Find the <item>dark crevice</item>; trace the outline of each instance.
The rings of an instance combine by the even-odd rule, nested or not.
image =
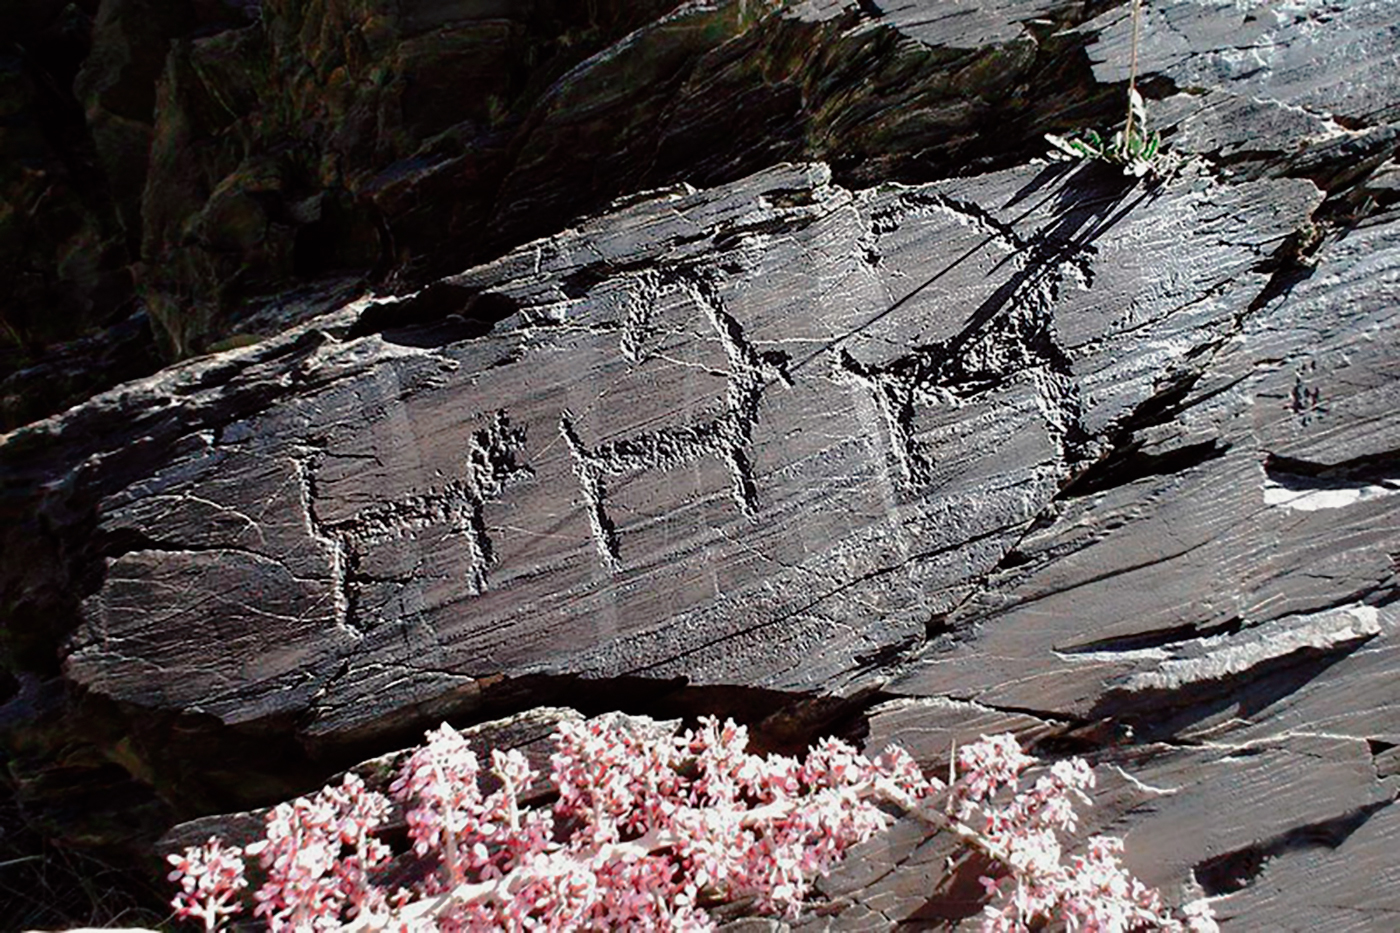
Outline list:
[[[1333,818],[1299,826],[1261,842],[1208,859],[1193,868],[1193,875],[1207,897],[1211,897],[1238,892],[1255,882],[1266,869],[1271,860],[1286,854],[1320,848],[1334,850],[1338,848],[1374,815],[1392,804],[1389,799],[1362,806]]]
[[[350,339],[380,332],[390,342],[419,346],[433,346],[457,340],[479,337],[489,334],[494,324],[508,317],[519,309],[518,303],[508,296],[439,280],[407,298],[394,301],[376,301],[366,307],[345,336]]]
[[[1375,196],[1366,191],[1365,181],[1376,168],[1395,156],[1400,146],[1400,126],[1360,127],[1351,134],[1309,146],[1300,152],[1288,154],[1281,168],[1274,169],[1272,173],[1309,179],[1328,195],[1314,217],[1321,228],[1339,230],[1354,226],[1377,205]],[[1333,119],[1340,123],[1342,119],[1334,115]]]
[[[1332,114],[1333,121],[1343,128],[1354,132],[1364,130],[1374,125],[1371,121],[1363,117],[1359,117],[1340,114]]]
[[[1238,616],[1227,621],[1211,625],[1201,626],[1186,624],[1169,628],[1143,632],[1130,635],[1096,640],[1069,647],[1056,649],[1059,653],[1068,654],[1106,652],[1127,652],[1155,648],[1223,635],[1233,635],[1243,631],[1243,620]]]
[[[1078,722],[1071,721],[1068,728],[1036,741],[1033,746],[1037,756],[1046,759],[1077,757],[1093,758],[1101,755],[1107,750],[1133,745],[1138,741],[1135,731],[1128,725],[1113,719]]]
[[[1123,461],[1139,451],[1142,442],[1134,437],[1138,431],[1172,422],[1186,406],[1186,402],[1202,375],[1199,371],[1179,370],[1166,376],[1150,396],[1136,405],[1132,412],[1121,420],[1108,438],[1107,452],[1101,460],[1090,464],[1080,473],[1069,480],[1062,488],[1056,499],[1073,498],[1087,494],[1084,489],[1106,489],[1123,484],[1108,481],[1116,468],[1130,466]]]
[[[1315,489],[1345,488],[1358,485],[1386,485],[1400,491],[1400,451],[1387,451],[1383,453],[1332,463],[1321,463],[1270,453],[1265,460],[1264,468],[1270,480],[1285,488],[1300,491]]]
[[[577,267],[571,272],[561,277],[559,285],[560,291],[568,298],[577,300],[585,297],[598,285],[631,273],[643,273],[655,268],[653,262],[615,263],[603,261],[591,263]]]
[[[1158,453],[1148,453],[1141,450],[1141,441],[1133,441],[1123,448],[1115,448],[1109,456],[1097,461],[1060,491],[1058,499],[1073,499],[1102,492],[1154,476],[1167,476],[1184,473],[1225,455],[1231,447],[1217,438],[1208,441],[1183,446]]]
[[[148,551],[176,554],[203,553],[241,553],[272,562],[275,558],[249,548],[228,544],[207,544],[160,540],[152,537],[143,531],[130,527],[101,528],[93,533],[94,545],[103,556],[110,560],[115,560],[133,552]]]
[[[1021,738],[1027,753],[1043,761],[1051,761],[1078,756],[1093,758],[1113,749],[1129,746],[1146,740],[1139,736],[1130,723],[1111,717],[1098,718],[1073,714],[1058,710],[990,703],[982,698],[974,698],[969,701],[984,709],[1015,716],[1023,716],[1045,723],[1049,728],[1048,732]],[[963,698],[949,697],[955,701]]]
[[[740,247],[748,237],[767,235],[771,236],[795,233],[815,223],[818,217],[806,213],[795,216],[778,216],[750,223],[726,225],[715,230],[712,239],[712,247],[717,253]]]
[[[364,621],[362,607],[365,585],[372,586],[383,581],[361,571],[362,558],[360,553],[352,548],[346,548],[343,559],[344,566],[339,580],[335,581],[339,589],[343,602],[341,621],[346,628],[362,636],[367,633],[372,626]]]
[[[1014,569],[1031,563],[1034,558],[1019,548],[1012,548],[1006,552],[996,566],[998,572]]]
[[[691,685],[686,678],[652,678],[632,676],[593,679],[577,675],[538,674],[515,678],[491,677],[478,679],[482,689],[455,709],[450,704],[430,710],[397,709],[387,718],[365,727],[353,735],[340,731],[333,737],[305,736],[302,741],[312,759],[323,763],[326,777],[388,749],[412,747],[422,742],[423,731],[445,720],[460,728],[496,721],[541,707],[567,707],[589,717],[614,711],[661,720],[680,719],[683,726],[694,726],[702,716],[728,717],[750,728],[751,752],[797,754],[829,734],[857,735],[863,727],[863,712],[871,702],[870,693],[847,698],[826,697],[737,685]],[[342,677],[357,676],[353,666],[343,670]]]
[[[605,263],[596,263],[581,267],[563,277],[559,284],[560,291],[568,298],[576,300],[587,296],[596,286],[617,276],[623,271]]]
[[[1382,780],[1400,774],[1400,745],[1389,741],[1377,739],[1367,739],[1367,745],[1373,760],[1377,780]]]
[[[898,641],[885,645],[870,653],[854,655],[855,666],[852,673],[858,673],[886,668],[908,653],[922,646],[925,640],[925,636],[911,635]]]
[[[140,708],[96,695],[69,695],[59,680],[48,681],[47,703],[55,709],[78,705],[82,735],[64,732],[67,741],[80,738],[105,746],[120,736],[122,762],[155,779],[155,788],[111,762],[68,768],[68,778],[102,796],[79,815],[46,805],[35,807],[28,817],[53,835],[71,835],[71,826],[111,810],[121,810],[127,823],[116,849],[109,840],[105,852],[119,852],[154,873],[161,869],[151,852],[155,837],[177,823],[218,814],[231,814],[272,805],[316,790],[340,773],[386,753],[422,744],[424,731],[446,720],[460,729],[495,723],[522,713],[551,706],[571,708],[588,717],[615,711],[662,720],[677,719],[692,728],[703,715],[732,719],[750,728],[750,751],[800,755],[821,738],[835,734],[857,742],[864,729],[864,710],[878,698],[870,692],[849,698],[834,698],[740,686],[691,686],[686,680],[633,677],[590,679],[574,675],[534,675],[518,678],[480,678],[481,689],[468,697],[398,709],[354,734],[342,732],[330,737],[308,733],[315,720],[315,710],[228,725],[209,714]],[[344,659],[328,668],[322,686],[357,673]]]
[[[1256,264],[1253,271],[1263,273],[1270,273],[1270,277],[1261,291],[1237,317],[1237,326],[1271,303],[1288,296],[1296,286],[1311,277],[1315,266],[1306,258],[1312,247],[1304,247],[1313,240],[1305,232],[1288,237],[1271,256]],[[1218,348],[1214,345],[1207,345],[1212,352]]]
[[[1353,639],[1324,647],[1305,646],[1282,656],[1269,658],[1244,669],[1170,687],[1133,690],[1112,686],[1093,706],[1090,715],[1094,719],[1109,718],[1118,720],[1131,727],[1141,742],[1172,741],[1181,733],[1227,712],[1234,718],[1249,720],[1263,710],[1293,695],[1369,642],[1374,636],[1362,635]]]
[[[1250,885],[1263,870],[1266,858],[1261,846],[1251,846],[1246,848],[1211,858],[1194,868],[1193,876],[1208,897],[1236,892]]]

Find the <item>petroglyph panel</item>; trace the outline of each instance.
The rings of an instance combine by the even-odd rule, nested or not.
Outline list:
[[[342,333],[382,332],[320,342],[299,366],[305,390],[268,410],[221,426],[106,511],[106,534],[132,539],[113,569],[149,558],[150,509],[175,501],[186,517],[164,557],[234,545],[250,552],[180,591],[108,587],[96,594],[70,663],[115,694],[148,690],[121,672],[150,671],[153,648],[129,656],[96,647],[138,597],[188,604],[215,590],[236,593],[250,575],[298,626],[298,670],[268,662],[262,709],[307,706],[311,733],[372,724],[388,694],[427,704],[470,695],[481,681],[539,673],[662,677],[789,688],[857,689],[876,659],[924,642],[1047,513],[1063,487],[1098,456],[1107,432],[1151,396],[1181,334],[1230,321],[1264,286],[1259,229],[1241,230],[1215,203],[1231,196],[1184,184],[1153,192],[1107,177],[1028,169],[916,188],[889,186],[855,195],[833,184],[822,167],[782,167],[717,192],[666,194],[451,278],[442,288],[519,310],[485,338],[441,338],[418,301],[410,325],[393,330],[393,303],[379,302]],[[1164,222],[1197,224],[1192,255],[1143,264],[1139,252]],[[251,603],[224,620],[229,645],[243,645],[263,623]],[[1302,185],[1268,181],[1266,188],[1300,217],[1309,204]],[[1104,353],[1128,339],[1159,368],[1141,372],[1137,353]],[[260,559],[287,568],[286,579],[249,570]],[[230,646],[224,666],[257,681]],[[1110,310],[1104,290],[1141,296]],[[241,520],[251,501],[272,520]],[[1211,298],[1183,303],[1182,290]]]

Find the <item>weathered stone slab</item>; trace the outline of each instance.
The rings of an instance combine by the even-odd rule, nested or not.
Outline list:
[[[299,362],[277,407],[190,433],[148,476],[106,493],[97,509],[106,571],[64,653],[70,678],[122,702],[200,710],[233,722],[297,712],[313,733],[361,730],[401,705],[472,695],[482,679],[546,673],[660,677],[837,693],[868,681],[869,658],[922,640],[928,619],[954,610],[977,578],[993,569],[1123,420],[1158,391],[1170,361],[1227,332],[1268,280],[1253,267],[1317,202],[1308,183],[1267,181],[1225,188],[1188,178],[1152,192],[1092,172],[1052,175],[1033,168],[918,188],[888,187],[855,196],[830,184],[822,168],[788,167],[713,193],[675,194],[527,247],[452,281],[517,302],[520,312],[486,339],[432,345],[393,330],[344,342],[331,337]],[[1188,248],[1166,253],[1164,236],[1179,224],[1196,230]]]
[[[1176,90],[1148,106],[1151,123],[1164,129],[1174,151],[1204,154],[1229,172],[1249,177],[1260,173],[1312,178],[1355,206],[1365,200],[1365,194],[1346,190],[1393,155],[1400,132],[1400,111],[1396,106],[1400,57],[1400,32],[1392,5],[1384,0],[1339,4],[1303,0],[1289,4],[1201,2],[1142,5],[1137,64],[1145,83]],[[1086,50],[1098,81],[1127,81],[1133,32],[1130,5],[1123,5],[1093,18],[1077,29],[1094,37]]]
[[[191,362],[0,438],[0,592],[9,680],[0,734],[26,803],[83,839],[152,838],[175,819],[260,805],[418,736],[443,716],[463,724],[547,704],[643,711],[669,691],[689,691],[677,711],[745,715],[768,747],[793,746],[838,725],[876,751],[892,739],[940,771],[954,743],[1010,728],[1045,756],[1085,752],[1097,762],[1101,794],[1083,830],[1126,834],[1132,868],[1176,898],[1204,890],[1238,926],[1387,929],[1395,831],[1397,563],[1400,221],[1395,212],[1395,25],[1384,4],[1150,4],[1143,29],[1142,86],[1173,150],[1198,157],[1164,183],[1135,182],[1106,167],[1027,164],[1029,139],[1118,108],[1127,60],[1128,6],[1105,11],[1078,33],[1084,9],[1030,0],[1000,3],[800,3],[766,19],[756,5],[691,4],[638,30],[531,94],[512,149],[496,134],[418,154],[406,136],[384,166],[362,152],[367,125],[404,87],[335,101],[329,150],[357,156],[306,191],[275,179],[264,153],[209,161],[220,194],[194,192],[191,211],[228,217],[201,230],[233,237],[265,208],[283,220],[244,257],[298,243],[314,260],[361,255],[376,207],[411,254],[449,214],[456,230],[430,262],[546,229],[550,235],[399,298],[363,299],[261,344]],[[977,912],[976,872],[966,867],[939,888],[952,847],[904,823],[821,884],[826,903],[803,923],[839,930],[934,925]],[[352,72],[401,56],[450,86],[472,42],[503,34],[496,3],[407,3]],[[279,94],[293,120],[337,66],[294,9],[268,4],[263,28],[204,42],[176,78],[236,89],[258,30],[308,54]],[[208,282],[169,264],[171,296],[245,271],[245,260],[224,253]],[[358,279],[264,307],[268,331]],[[465,118],[436,95],[405,118],[435,133]],[[169,202],[152,215],[184,256],[202,252]],[[589,186],[559,187],[564,157],[598,169]],[[618,194],[626,197],[561,231],[557,218]],[[158,156],[180,154],[171,104]],[[471,120],[491,124],[500,110],[474,100]],[[254,97],[237,97],[245,129],[256,125]]]
[[[1019,615],[1035,623],[1017,626],[1004,686],[994,688],[986,653],[1003,658],[994,629],[980,632],[966,678],[958,651],[935,657],[910,681],[994,704],[1086,714],[1098,704],[1099,684],[1122,662],[1120,673],[1161,660],[1160,649],[1203,635],[1219,634],[1218,650],[1251,652],[1233,632],[1264,624],[1274,642],[1299,628],[1316,628],[1313,649],[1347,652],[1378,623],[1373,604],[1394,589],[1393,536],[1400,499],[1392,497],[1396,437],[1385,413],[1393,403],[1395,346],[1393,341],[1395,229],[1391,223],[1359,232],[1333,246],[1319,270],[1244,319],[1239,335],[1223,345],[1199,381],[1168,413],[1120,440],[1120,453],[1105,460],[1118,477],[1105,489],[1092,472],[1060,497],[1053,520],[1018,543],[1015,556],[963,610],[966,624],[988,612],[1001,619]],[[1350,637],[1331,629],[1331,607],[1347,607],[1359,626]]]
[[[786,15],[805,20],[820,21],[836,18],[857,9],[881,25],[896,30],[902,35],[928,46],[961,49],[981,49],[995,44],[1029,40],[1027,23],[1045,15],[1065,13],[1064,5],[1056,0],[1001,0],[997,2],[979,3],[972,0],[932,3],[921,0],[895,0],[891,2],[862,4],[832,0],[804,0],[785,11]]]
[[[1366,0],[1343,4],[1304,0],[1282,4],[1210,0],[1206,2],[1144,3],[1137,60],[1140,73],[1169,77],[1180,89],[1225,87],[1235,94],[1323,115],[1370,123],[1396,120],[1395,102],[1400,96],[1400,29],[1388,0]],[[1124,4],[1079,27],[1099,37],[1087,50],[1100,82],[1126,81],[1131,60],[1131,4]]]
[[[1382,929],[1393,906],[1359,878],[1390,872],[1396,786],[1385,757],[1397,744],[1395,665],[1397,529],[1395,403],[1396,224],[1393,216],[1327,244],[1315,271],[1284,273],[1228,339],[1200,352],[1200,373],[1164,404],[1131,420],[1105,458],[1068,488],[976,594],[948,619],[952,635],[942,651],[929,651],[889,688],[892,692],[960,697],[985,705],[1100,725],[1129,781],[1098,794],[1099,808],[1126,813],[1128,858],[1136,871],[1159,884],[1191,876],[1223,915],[1246,927]],[[1301,889],[1328,892],[1326,897],[1297,899]]]

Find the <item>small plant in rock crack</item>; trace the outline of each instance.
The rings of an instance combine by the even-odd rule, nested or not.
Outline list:
[[[711,719],[679,736],[648,720],[615,716],[558,725],[550,774],[558,798],[552,807],[526,807],[520,799],[536,777],[520,751],[490,753],[496,790],[482,794],[480,763],[464,737],[444,723],[413,753],[390,789],[403,809],[412,851],[397,854],[380,838],[393,804],[355,778],[269,811],[265,839],[239,850],[215,839],[170,857],[180,892],[172,902],[178,914],[215,931],[243,908],[245,855],[260,860],[262,884],[253,892],[254,912],[273,931],[713,930],[707,907],[748,897],[760,912],[797,917],[816,875],[825,875],[851,848],[887,827],[901,810],[955,835],[997,865],[982,881],[989,895],[983,930],[1039,930],[1048,920],[1096,931],[1216,929],[1203,900],[1173,915],[1155,892],[1129,876],[1118,860],[1121,842],[1095,836],[1084,854],[1065,856],[1061,838],[1075,828],[1075,801],[1085,802],[1095,774],[1083,760],[1059,761],[1030,783],[1022,775],[1034,762],[1008,734],[959,748],[950,784],[925,776],[908,754],[893,746],[873,761],[834,738],[818,743],[804,759],[749,754],[744,727]]]
[[[1169,166],[1168,160],[1161,148],[1160,133],[1148,131],[1145,105],[1141,96],[1135,88],[1130,88],[1128,94],[1129,101],[1128,118],[1123,128],[1117,131],[1106,141],[1094,130],[1088,129],[1067,137],[1047,133],[1044,138],[1054,147],[1049,155],[1055,160],[1098,160],[1121,166],[1125,174],[1140,178],[1148,174],[1159,175],[1166,174]]]
[[[1140,178],[1148,174],[1163,175],[1169,173],[1171,162],[1162,150],[1159,132],[1149,132],[1145,102],[1136,87],[1141,0],[1133,0],[1131,54],[1126,116],[1123,128],[1113,133],[1106,142],[1094,129],[1086,129],[1066,137],[1048,133],[1044,137],[1053,147],[1049,157],[1059,160],[1098,160],[1121,166],[1125,174]]]

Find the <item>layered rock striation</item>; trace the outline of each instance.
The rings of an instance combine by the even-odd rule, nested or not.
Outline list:
[[[319,315],[292,301],[290,329],[129,382],[0,439],[4,560],[0,566],[11,696],[0,715],[17,798],[58,837],[145,850],[180,821],[261,806],[408,742],[443,717],[465,725],[543,707],[745,716],[769,748],[792,748],[829,731],[907,746],[927,767],[945,767],[950,742],[1011,728],[1045,754],[1089,754],[1105,786],[1087,827],[1125,835],[1133,870],[1176,895],[1204,891],[1238,927],[1386,929],[1395,864],[1396,574],[1400,551],[1399,215],[1396,209],[1399,33],[1383,2],[1329,8],[1154,3],[1145,13],[1138,56],[1149,110],[1174,154],[1170,172],[1139,180],[1101,163],[1046,163],[1038,132],[1112,118],[1128,75],[1131,10],[1052,4],[689,4],[668,12],[629,7],[627,33],[558,75],[544,67],[482,115],[406,78],[408,57],[490,70],[448,40],[504,50],[523,27],[487,4],[400,4],[394,13],[290,10],[267,2],[252,22],[171,51],[151,154],[186,152],[210,185],[182,202],[149,194],[181,172],[151,173],[140,209],[152,312],[172,335],[216,332],[210,321],[156,310],[171,294],[242,295],[225,275],[298,281],[298,243],[353,270],[363,294]],[[836,929],[939,923],[968,911],[935,889],[946,848],[906,826],[821,886]],[[267,86],[208,98],[218,131],[178,123],[181,95],[258,75],[255,59],[279,63]],[[196,215],[205,231],[263,231],[221,246],[181,232]],[[464,119],[509,136],[487,161]],[[387,242],[411,257],[371,288]],[[293,129],[322,148],[273,146]],[[311,158],[322,175],[269,167]]]

